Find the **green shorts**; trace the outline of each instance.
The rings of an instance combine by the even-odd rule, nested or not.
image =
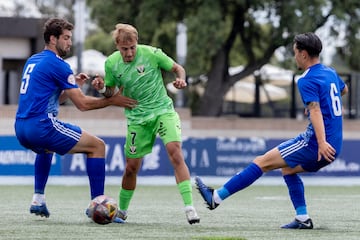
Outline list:
[[[177,112],[172,112],[170,113],[162,114],[152,119],[147,121],[140,124],[136,124],[128,125],[127,135],[125,145],[125,156],[129,158],[142,158],[147,154],[152,152],[152,149],[156,139],[156,137],[158,134],[165,146],[168,142],[181,142],[181,125],[179,116]]]

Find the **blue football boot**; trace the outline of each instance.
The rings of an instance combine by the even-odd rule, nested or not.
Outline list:
[[[313,229],[313,223],[311,219],[310,218],[303,222],[295,218],[296,219],[288,224],[284,224],[286,225],[281,226],[281,228],[286,229]]]
[[[37,204],[33,203],[32,204],[30,208],[30,213],[33,214],[37,215],[38,216],[49,218],[50,214],[50,212],[49,212],[45,203],[41,204]]]
[[[204,184],[200,178],[200,177],[196,176],[195,180],[197,187],[198,190],[208,206],[209,209],[212,210],[216,208],[219,204],[214,201],[213,195],[214,189]]]

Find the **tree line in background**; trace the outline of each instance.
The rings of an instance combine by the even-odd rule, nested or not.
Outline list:
[[[197,98],[193,96],[188,98],[187,105],[191,107],[194,115],[209,116],[217,116],[221,114],[224,94],[239,80],[244,78],[268,63],[273,63],[295,70],[295,65],[292,55],[292,44],[293,38],[296,34],[310,31],[314,32],[326,24],[329,26],[330,36],[335,40],[341,36],[345,43],[336,49],[337,54],[350,69],[355,71],[360,69],[360,62],[358,58],[360,51],[359,37],[360,15],[360,0],[301,0],[179,0],[86,0],[91,13],[91,20],[97,24],[98,29],[90,32],[85,43],[85,48],[94,48],[107,55],[115,50],[110,33],[114,28],[115,24],[120,22],[133,24],[139,31],[139,43],[149,44],[161,48],[176,60],[176,29],[177,23],[182,22],[187,25],[188,47],[185,67],[189,76],[207,75],[207,79],[205,91],[201,97]],[[244,65],[243,70],[235,75],[229,75],[229,66]],[[57,1],[52,0],[57,4],[69,7],[73,6],[74,0]],[[283,59],[279,60],[274,57],[275,50],[282,49]],[[37,4],[44,6],[45,1],[37,0]],[[42,11],[52,12],[44,7]],[[67,18],[74,19],[70,13]]]

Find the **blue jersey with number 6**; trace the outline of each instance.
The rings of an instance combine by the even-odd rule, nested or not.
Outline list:
[[[302,75],[298,81],[298,88],[305,108],[311,102],[318,102],[320,106],[323,118],[325,128],[326,140],[335,148],[337,153],[340,152],[342,145],[342,102],[341,93],[346,85],[338,75],[335,70],[322,64],[317,64],[312,66],[306,71]],[[304,137],[309,137],[309,146],[317,146],[316,137],[311,121],[305,133],[304,132]]]
[[[58,56],[52,51],[48,50],[45,50],[30,57],[24,67],[20,91],[18,110],[16,116],[18,118],[29,118],[51,113],[56,117],[58,113],[59,103],[59,96],[64,89],[74,88],[78,87],[76,83],[75,78],[69,64],[65,62],[62,58]]]

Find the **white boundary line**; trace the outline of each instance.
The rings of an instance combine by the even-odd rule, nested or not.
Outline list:
[[[301,176],[305,185],[308,186],[360,186],[360,177],[333,177]],[[49,176],[48,185],[54,185],[77,186],[88,185],[88,180],[87,176]],[[162,186],[171,185],[176,185],[174,176],[142,176],[137,179],[138,185],[158,185]],[[0,185],[33,185],[33,176],[0,176]],[[268,186],[285,185],[283,178],[279,176],[272,177],[266,176],[257,180],[253,185],[263,185]],[[205,183],[211,186],[224,184],[230,177],[201,176]],[[110,185],[121,186],[121,176],[117,177],[113,176],[107,176],[105,185]],[[194,176],[191,180],[194,186]]]

